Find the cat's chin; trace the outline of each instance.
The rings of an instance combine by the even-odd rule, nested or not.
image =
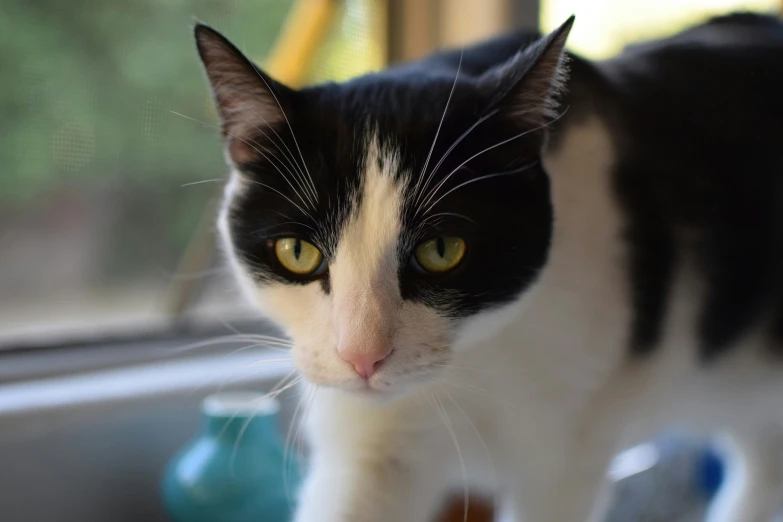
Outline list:
[[[364,400],[385,403],[406,396],[427,385],[430,380],[426,377],[411,379],[404,379],[399,382],[395,382],[391,383],[385,380],[374,381],[373,379],[366,381],[358,379],[354,381],[337,383],[315,382],[307,379],[310,383],[318,386],[332,388],[352,397]]]

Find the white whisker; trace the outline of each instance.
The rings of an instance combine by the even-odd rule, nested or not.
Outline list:
[[[315,219],[306,211],[301,207],[279,191],[275,188],[263,183],[253,180],[247,180],[253,183],[263,186],[266,188],[275,192],[296,207],[305,215],[315,222]]]
[[[181,185],[180,188],[196,185],[214,182],[221,181],[222,181],[222,178],[214,178],[216,179],[211,179],[192,182],[186,183]]]
[[[296,373],[296,370],[292,370],[277,382],[271,389],[269,393],[263,396],[253,399],[252,403],[255,404],[267,398],[270,394],[275,393],[277,389],[281,386]],[[225,422],[221,430],[218,432],[217,437],[218,438],[222,437],[230,424],[239,414],[239,412],[234,412]]]
[[[469,509],[469,485],[466,464],[452,423],[442,403],[438,397],[431,393],[430,395],[435,404],[436,409],[441,417],[454,444],[457,451],[463,477],[464,512],[464,522],[467,522],[467,518]]]
[[[468,163],[477,157],[484,154],[489,151],[525,136],[533,132],[544,129],[559,120],[565,112],[562,112],[559,116],[548,122],[508,138],[488,147],[469,157],[453,170],[433,188],[428,197],[421,206],[427,205],[437,193],[440,188],[445,184],[452,175]],[[434,204],[429,206],[427,213],[434,205]],[[438,201],[443,200],[442,196]]]
[[[452,86],[441,118],[429,152],[424,165],[414,188],[414,193],[416,197],[414,204],[417,204],[420,197],[419,186],[426,173],[427,168],[438,139],[449,106],[458,81],[464,54],[464,48],[461,52],[457,70],[454,81]],[[422,191],[426,189],[428,182],[422,189]]]
[[[314,209],[317,199],[317,195],[314,190],[314,188],[306,183],[305,175],[301,167],[294,157],[289,147],[273,127],[269,124],[265,118],[253,110],[252,112],[263,121],[266,126],[273,132],[281,144],[285,147],[287,153],[286,155],[276,142],[270,138],[268,138],[272,144],[276,147],[283,157],[287,159],[290,166],[296,170],[300,174],[296,177],[301,181],[298,184],[306,191]],[[261,129],[254,125],[254,127],[266,137],[268,136]]]
[[[458,137],[455,141],[444,154],[435,166],[430,174],[430,178],[424,188],[428,186],[431,179],[435,174],[443,162],[461,141],[480,124],[499,112],[499,109],[495,109],[482,117]]]
[[[307,206],[307,204],[299,191],[294,186],[288,178],[272,159],[272,158],[257,148],[260,147],[271,154],[273,153],[257,143],[251,143],[251,142],[215,125],[190,117],[175,111],[170,110],[171,113],[181,117],[224,132],[230,136],[237,139],[264,157],[280,174],[283,179],[299,198],[303,205]],[[264,186],[276,192],[286,199],[297,208],[305,215],[313,219],[309,212],[306,211],[278,190],[257,181],[248,180]]]
[[[234,443],[229,461],[229,467],[232,473],[234,472],[234,467],[239,445],[245,433],[253,419],[256,417],[257,413],[253,412],[243,424],[237,436],[237,440]],[[262,402],[271,398],[275,398],[284,391],[296,385],[299,381],[296,379],[282,388],[257,398],[252,401],[255,404]],[[224,427],[224,431],[229,423],[236,419],[237,414],[234,414],[229,420]]]
[[[285,468],[288,469],[295,463],[293,454],[293,450],[297,443],[297,438],[299,441],[299,453],[298,453],[300,460],[304,457],[304,430],[307,420],[312,408],[318,388],[318,385],[313,385],[308,399],[305,405],[302,416],[298,423],[297,430],[294,436],[293,445],[289,462],[291,463]],[[284,477],[284,481],[288,481],[288,477]],[[286,485],[286,489],[288,492],[288,485]]]
[[[460,412],[471,427],[483,448],[487,458],[492,473],[495,481],[497,482],[497,476],[496,467],[492,455],[486,442],[475,424],[470,418],[465,411],[456,401],[449,392],[441,388],[441,390]]]
[[[307,173],[311,185],[317,202],[318,198],[317,190],[312,177],[310,174],[300,148],[292,127],[283,108],[273,90],[263,75],[254,67],[258,76],[264,83],[277,104],[286,122],[297,149],[299,153],[302,165]]]
[[[293,345],[288,340],[271,337],[256,337],[252,338],[246,337],[239,337],[236,335],[228,335],[177,347],[168,353],[175,354],[180,353],[201,348],[209,347],[223,343],[235,343],[239,342],[244,343],[248,342],[257,343],[251,346],[262,346],[267,342],[272,346],[282,346],[290,349]],[[236,351],[240,351],[250,347],[245,347]],[[231,353],[237,353],[235,351]]]
[[[288,165],[281,161],[280,163],[297,182],[297,184],[305,193],[314,209],[315,208],[311,193],[306,185],[302,185],[305,179],[300,167],[297,169],[297,163],[285,142],[279,135],[275,129],[269,124],[265,118],[250,108],[248,108],[254,115],[262,121],[272,131],[288,152],[287,155],[276,142],[269,137],[261,128],[248,118],[241,116],[242,121],[250,125],[254,128],[270,141],[280,153],[283,159],[285,159]],[[218,103],[218,108],[226,108],[226,106]],[[289,165],[295,169],[297,173],[292,172]],[[264,147],[263,149],[271,154],[273,153]],[[221,83],[214,88],[217,89]]]
[[[536,163],[533,163],[519,169],[480,176],[459,184],[445,193],[427,208],[424,213],[425,215],[441,201],[450,194],[462,187],[482,180],[487,179],[509,175],[516,174],[533,167]]]
[[[290,421],[285,440],[282,468],[284,486],[289,503],[293,504],[293,502],[288,485],[288,468],[287,470],[288,457],[293,436],[295,432],[295,428],[299,414],[303,406],[310,399],[305,399],[306,396],[303,392],[300,396]]]
[[[269,150],[257,143],[249,141],[218,126],[189,117],[170,109],[170,112],[184,118],[221,131],[241,141],[250,147],[255,151],[262,156],[278,171],[282,178],[289,186],[297,197],[301,200],[303,205],[308,206],[299,190],[295,188],[289,179],[272,159],[275,156]],[[253,180],[249,181],[263,185],[273,190],[293,204],[305,215],[310,216],[308,212],[278,191],[269,186]],[[260,147],[270,154],[269,156],[257,147]]]

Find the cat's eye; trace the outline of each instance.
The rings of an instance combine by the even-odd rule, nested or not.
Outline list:
[[[312,274],[318,270],[322,263],[323,256],[320,250],[312,244],[299,238],[285,238],[276,240],[274,247],[275,253],[280,264],[287,270],[297,275],[303,276]]]
[[[415,260],[422,269],[428,272],[435,273],[442,273],[447,272],[455,268],[464,257],[466,250],[466,244],[461,238],[450,236],[440,236],[421,243],[415,250],[414,254]]]

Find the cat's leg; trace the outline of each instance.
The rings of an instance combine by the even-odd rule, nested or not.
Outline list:
[[[783,439],[780,432],[772,429],[755,431],[747,429],[735,432],[724,438],[722,446],[727,473],[725,481],[708,512],[706,522],[770,522],[776,511],[781,508],[783,497]]]
[[[444,469],[448,455],[440,449],[445,445],[433,437],[426,422],[422,422],[415,402],[399,406],[385,408],[360,402],[353,398],[326,391],[327,397],[315,404],[309,428],[309,435],[313,453],[305,482],[299,496],[295,522],[431,522],[444,499],[446,484]]]

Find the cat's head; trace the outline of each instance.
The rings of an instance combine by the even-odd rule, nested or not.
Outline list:
[[[226,39],[205,25],[196,26],[197,44],[221,119],[227,159],[232,170],[219,227],[238,277],[257,305],[292,337],[294,361],[307,379],[314,383],[368,394],[391,394],[428,381],[447,367],[455,352],[503,325],[502,318],[528,291],[547,259],[553,220],[548,179],[540,160],[548,123],[555,117],[556,101],[564,79],[564,44],[573,20],[493,67],[477,69],[468,52],[457,62],[460,53],[340,83],[295,90],[278,83],[250,62]]]

